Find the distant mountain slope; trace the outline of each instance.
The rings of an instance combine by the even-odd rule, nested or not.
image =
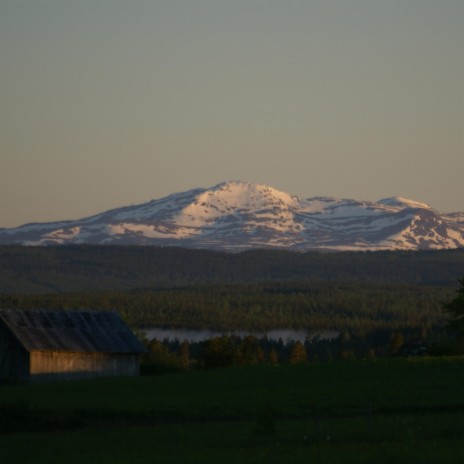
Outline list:
[[[143,204],[116,209],[79,220],[25,225],[9,229],[0,229],[0,244],[39,245],[67,245],[71,244],[180,246],[190,248],[202,248],[231,251],[240,251],[256,248],[273,248],[299,251],[314,250],[426,250],[464,247],[464,213],[440,214],[428,205],[417,201],[396,197],[373,202],[321,197],[302,199],[265,185],[237,181],[223,183],[208,189],[197,189],[175,194]]]

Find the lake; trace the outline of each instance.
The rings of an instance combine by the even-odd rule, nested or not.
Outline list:
[[[247,331],[240,331],[226,332],[211,330],[172,329],[152,328],[145,330],[145,335],[149,340],[156,339],[161,341],[166,340],[174,341],[177,340],[181,341],[186,340],[190,342],[200,342],[215,337],[226,335],[235,335],[243,338],[248,335],[252,335],[258,338],[266,338],[277,341],[281,338],[285,344],[299,341],[303,344],[307,339],[311,341],[316,338],[327,340],[331,340],[337,338],[340,332],[335,331],[326,331],[320,332],[301,330],[284,329],[272,330],[266,332],[256,333],[251,333]]]

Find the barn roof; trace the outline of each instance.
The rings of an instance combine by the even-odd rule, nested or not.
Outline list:
[[[57,351],[93,353],[97,352],[112,353],[141,353],[146,351],[143,345],[127,327],[116,312],[104,311],[68,311],[16,310],[0,309],[0,318],[11,331],[27,351]]]

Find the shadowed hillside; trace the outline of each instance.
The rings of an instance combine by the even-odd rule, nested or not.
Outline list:
[[[0,294],[26,294],[76,292],[110,289],[115,290],[126,290],[140,288],[161,288],[208,283],[229,283],[300,280],[327,281],[353,281],[448,286],[455,286],[457,281],[464,273],[464,250],[416,252],[297,253],[281,251],[259,250],[233,254],[203,250],[192,250],[179,248],[139,247],[72,246],[68,247],[0,247]]]

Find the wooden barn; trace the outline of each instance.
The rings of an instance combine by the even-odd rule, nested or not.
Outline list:
[[[116,312],[100,311],[32,311],[0,309],[0,380],[33,382],[76,379],[109,376],[134,376],[139,374],[139,356],[146,351],[143,345],[127,327]]]

